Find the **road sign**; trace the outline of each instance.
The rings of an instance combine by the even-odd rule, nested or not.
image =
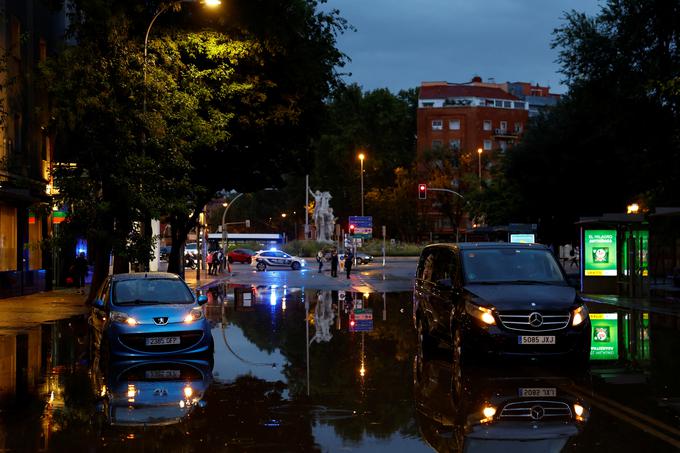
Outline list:
[[[349,216],[349,224],[354,226],[354,231],[350,232],[354,238],[371,239],[372,237],[372,231],[373,227],[372,222],[372,216]]]
[[[350,316],[350,321],[349,326],[351,332],[369,332],[373,330],[373,316],[372,309],[354,309]]]

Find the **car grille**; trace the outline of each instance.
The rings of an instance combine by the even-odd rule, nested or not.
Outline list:
[[[503,407],[499,418],[505,420],[539,420],[572,419],[571,407],[566,403],[561,401],[555,401],[535,400],[533,401],[525,401],[509,403]]]
[[[142,352],[171,352],[180,351],[191,347],[198,343],[203,338],[203,331],[199,330],[195,331],[167,332],[160,334],[127,334],[119,336],[120,342],[127,347]],[[162,345],[146,346],[146,339],[153,337],[178,337],[180,338],[180,343],[171,345]]]
[[[535,333],[559,330],[564,329],[569,324],[570,318],[570,313],[544,313],[533,311],[532,312],[510,313],[498,313],[502,326],[510,330]]]

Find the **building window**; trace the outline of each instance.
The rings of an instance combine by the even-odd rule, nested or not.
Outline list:
[[[503,103],[503,107],[506,108],[512,108],[512,102],[510,101],[504,101]]]
[[[523,102],[514,102],[514,108],[517,109],[524,109],[525,107],[525,103]]]
[[[508,142],[506,141],[499,141],[499,145],[501,150],[504,154],[508,147]]]
[[[507,131],[507,121],[501,121],[500,124],[500,129],[503,131]]]
[[[432,148],[435,149],[440,148],[444,145],[443,144],[442,140],[433,140],[432,143]]]
[[[434,102],[424,102],[422,103],[423,107],[432,107],[434,106]]]
[[[460,130],[460,120],[456,119],[454,120],[449,120],[449,129],[452,130]]]
[[[449,141],[449,145],[452,150],[460,150],[461,142],[461,140],[459,139],[453,139]]]
[[[514,131],[517,133],[521,133],[522,131],[522,124],[519,122],[515,122],[514,125]]]
[[[492,148],[492,141],[490,140],[484,140],[483,145],[484,150],[491,150]]]
[[[432,130],[443,130],[443,121],[441,120],[432,120]]]
[[[503,107],[503,101],[499,100],[495,100],[495,107]]]
[[[29,211],[28,222],[28,242],[27,246],[29,259],[28,258],[29,270],[37,270],[42,268],[42,255],[41,246],[42,236],[41,219],[39,215],[32,211]]]
[[[0,271],[12,271],[16,270],[17,254],[17,211],[15,207],[0,204]]]
[[[483,125],[483,130],[486,131],[491,131],[492,129],[492,121],[490,120],[484,120]]]

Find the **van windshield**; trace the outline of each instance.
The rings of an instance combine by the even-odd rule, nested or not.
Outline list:
[[[555,284],[562,285],[566,284],[562,271],[553,256],[546,250],[542,250],[518,248],[500,248],[496,249],[486,249],[464,250],[462,254],[463,258],[463,267],[466,284],[505,284],[509,283],[526,284]]]

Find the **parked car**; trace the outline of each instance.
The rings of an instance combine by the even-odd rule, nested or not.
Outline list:
[[[358,264],[367,264],[373,261],[373,256],[362,252],[357,252],[355,255],[357,265]],[[340,261],[344,261],[345,257],[345,253],[343,252],[339,254],[339,259]]]
[[[454,361],[484,357],[489,355],[511,357],[561,357],[585,366],[589,360],[591,335],[588,311],[584,302],[574,288],[569,285],[561,267],[547,247],[535,244],[489,243],[463,243],[459,244],[437,244],[428,246],[422,251],[417,269],[414,291],[413,318],[418,334],[420,347],[425,355],[440,339],[451,345]]]
[[[250,264],[252,260],[252,256],[256,253],[250,249],[235,249],[228,252],[228,261],[231,263],[245,263]]]
[[[205,317],[203,305],[208,301],[206,295],[196,298],[184,281],[173,273],[140,273],[118,274],[107,277],[92,303],[89,322],[93,329],[94,344],[102,353],[104,357],[108,355],[132,357],[141,357],[170,355],[181,356],[193,354],[212,355],[214,344],[209,323]]]
[[[255,267],[258,271],[264,271],[268,268],[290,268],[294,270],[298,270],[305,266],[306,262],[303,258],[292,256],[284,252],[276,250],[269,250],[265,251],[259,251],[254,255],[252,257],[251,265]]]

